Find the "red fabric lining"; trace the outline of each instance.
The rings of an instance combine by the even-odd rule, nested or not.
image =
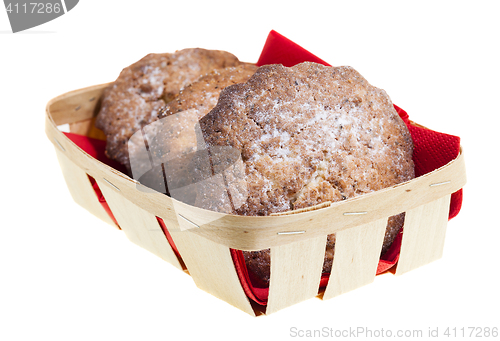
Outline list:
[[[460,138],[456,136],[434,131],[411,124],[408,113],[394,104],[395,109],[406,124],[411,134],[414,144],[413,159],[415,166],[415,176],[417,177],[428,173],[445,165],[457,157],[460,151]],[[461,189],[451,195],[449,220],[458,215],[461,208],[463,196],[463,190]]]
[[[101,140],[95,139],[80,135],[72,133],[67,133],[63,133],[73,142],[83,150],[96,159],[101,161],[120,171],[124,172],[124,167],[120,164],[106,157],[105,150],[106,142]],[[104,197],[97,183],[93,177],[87,174],[88,178],[97,197],[97,198],[101,205],[118,228],[120,228],[118,223]]]
[[[182,258],[166,226],[162,218],[158,217],[156,217],[157,220],[169,243],[171,247],[175,254],[176,254],[177,258],[182,259]]]
[[[94,178],[87,174],[87,175],[96,195],[101,205],[107,213],[109,217],[113,220],[117,227],[121,229],[109,206],[106,201],[97,183]]]
[[[250,299],[258,304],[263,306],[267,305],[267,299],[269,290],[268,286],[263,285],[255,277],[251,277],[251,273],[249,273],[245,263],[244,257],[242,251],[234,249],[230,249],[230,251],[240,282],[245,293]]]
[[[408,127],[415,145],[413,157],[415,165],[416,176],[423,175],[448,163],[458,156],[460,145],[460,137],[441,133],[412,125],[406,112],[394,104],[396,110]],[[290,66],[306,61],[314,62],[329,66],[329,64],[275,31],[270,31],[261,54],[257,63],[258,66],[277,63]],[[242,251],[230,249],[233,262],[243,289],[249,299],[261,305],[266,306],[269,288],[262,284],[247,270]],[[104,152],[105,148],[105,141],[98,140],[70,133],[65,133],[72,141],[91,156],[126,174],[123,166],[107,158]],[[403,233],[399,233],[391,247],[380,260],[377,269],[377,274],[383,273],[393,267],[397,263]],[[463,192],[459,190],[451,196],[449,219],[455,217],[459,212],[461,208]],[[99,189],[96,182],[89,176],[100,202],[115,222],[114,217]],[[178,257],[182,259],[163,221],[157,217],[159,223],[170,245]],[[324,274],[321,279],[320,288],[326,287],[330,274]]]
[[[282,35],[272,29],[268,36],[258,61],[255,65],[260,66],[268,64],[281,64],[287,67],[290,67],[302,62],[307,61],[313,62],[329,66],[331,65]]]
[[[88,137],[83,135],[76,134],[68,132],[63,133],[74,143],[89,155],[98,160],[123,173],[127,174],[126,168],[121,164],[115,161],[108,158],[105,153],[106,141]]]

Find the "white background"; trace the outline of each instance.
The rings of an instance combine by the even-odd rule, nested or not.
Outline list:
[[[206,339],[211,336],[224,340],[292,339],[291,328],[347,330],[362,327],[378,330],[421,329],[424,335],[438,327],[441,334],[447,328],[500,327],[498,270],[500,230],[498,215],[498,137],[500,85],[498,3],[493,1],[422,1],[416,2],[384,1],[318,2],[314,1],[274,3],[270,1],[237,2],[205,1],[194,2],[82,0],[71,12],[53,21],[21,33],[11,34],[6,12],[0,8],[0,114],[2,119],[1,148],[0,282],[0,340],[159,340]],[[327,301],[312,299],[268,316],[253,318],[197,288],[190,277],[127,240],[124,234],[94,217],[72,201],[59,168],[53,147],[44,134],[44,112],[47,101],[60,94],[83,87],[113,81],[124,67],[152,52],[169,52],[188,47],[228,50],[244,61],[256,62],[268,33],[272,28],[334,65],[352,65],[375,86],[386,89],[394,102],[408,112],[412,120],[433,129],[460,136],[466,155],[468,182],[465,188],[462,213],[449,223],[443,259],[399,277],[388,275],[378,276],[373,284]]]

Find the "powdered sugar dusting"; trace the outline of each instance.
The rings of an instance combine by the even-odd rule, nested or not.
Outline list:
[[[385,92],[372,86],[351,67],[332,68],[310,63],[303,63],[291,68],[275,65],[262,67],[246,84],[227,92],[227,99],[220,101],[204,123],[221,134],[205,136],[211,144],[229,143],[234,146],[240,146],[245,161],[247,182],[254,183],[247,204],[240,210],[241,214],[258,215],[305,207],[325,201],[338,201],[406,181],[413,177],[413,165],[411,160],[412,146],[406,127],[397,114]],[[242,126],[244,116],[248,121]]]

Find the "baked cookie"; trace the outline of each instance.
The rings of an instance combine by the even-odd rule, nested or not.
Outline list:
[[[241,64],[235,56],[225,51],[209,50],[195,48],[181,50],[174,53],[156,54],[150,54],[123,70],[116,81],[106,88],[103,94],[101,108],[96,120],[96,127],[104,131],[107,139],[106,153],[108,157],[130,168],[127,144],[130,137],[138,130],[156,120],[159,110],[176,97],[180,90],[210,71]]]
[[[168,182],[170,187],[174,185],[182,187],[195,180],[185,178],[190,175],[186,170],[191,159],[190,155],[198,150],[195,128],[200,118],[207,114],[216,104],[220,93],[225,87],[247,81],[258,69],[254,64],[243,63],[238,66],[216,69],[199,78],[179,92],[175,98],[159,110],[157,121],[149,125],[142,130],[142,135],[138,138],[133,137],[129,140],[128,147],[133,176],[143,184],[158,191],[170,194],[164,182]],[[150,157],[158,167],[150,170]],[[167,165],[171,159],[175,159],[175,165]],[[144,140],[148,141],[148,151],[144,147]],[[198,154],[199,160],[203,156],[207,156]]]
[[[247,200],[232,213],[243,215],[263,215],[306,207],[327,201],[335,202],[385,188],[411,179],[415,176],[412,158],[413,145],[409,131],[395,110],[388,95],[382,90],[372,86],[354,69],[348,66],[329,67],[307,62],[288,68],[281,65],[264,65],[245,83],[227,87],[221,92],[217,106],[199,121],[204,139],[210,149],[219,146],[229,146],[240,151],[244,163]],[[249,268],[264,273],[263,264],[270,264],[268,251],[245,253]],[[403,216],[398,216],[389,221],[382,252],[387,250],[402,225]],[[330,271],[329,253],[333,257],[334,235],[328,241],[324,272]],[[227,185],[231,187],[231,180],[226,180]]]

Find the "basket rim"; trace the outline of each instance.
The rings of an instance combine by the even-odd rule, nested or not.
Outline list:
[[[172,226],[173,231],[187,231],[199,234],[220,244],[243,250],[258,250],[333,233],[348,228],[386,218],[430,202],[455,192],[462,188],[466,182],[464,155],[461,145],[459,155],[447,164],[431,172],[408,181],[377,191],[334,203],[323,203],[303,209],[266,216],[244,216],[220,213],[188,205],[141,185],[138,181],[92,157],[75,144],[58,129],[58,125],[86,120],[95,116],[97,103],[104,90],[110,83],[105,83],[74,90],[60,95],[48,101],[45,112],[45,131],[52,144],[88,174],[96,179],[100,185],[107,186],[119,191],[127,199],[146,211],[159,217]],[[184,221],[180,216],[191,223]]]

